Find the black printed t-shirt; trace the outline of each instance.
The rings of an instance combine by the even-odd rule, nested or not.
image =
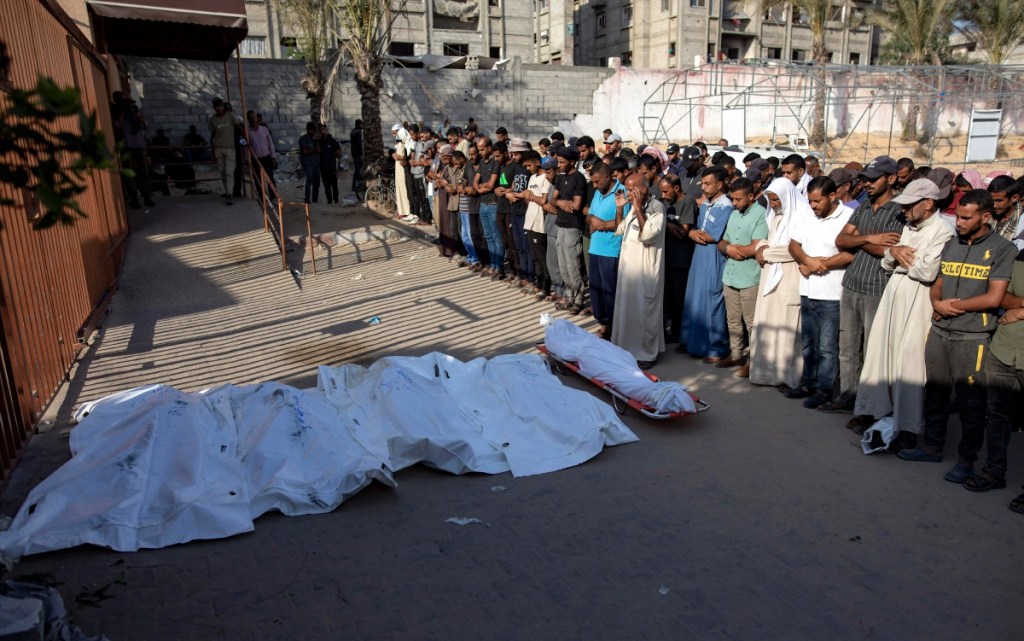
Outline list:
[[[954,298],[964,300],[987,293],[990,280],[1010,281],[1017,250],[1013,244],[991,231],[985,236],[969,244],[955,236],[948,241],[941,255],[942,300]],[[966,312],[958,316],[933,320],[934,327],[951,332],[969,334],[991,334],[997,327],[997,309],[984,311]]]
[[[523,166],[517,163],[509,163],[512,170],[509,178],[511,183],[511,191],[518,193],[525,191],[528,187],[528,185],[531,175]],[[509,203],[511,216],[525,216],[528,205],[526,201],[521,200],[515,202]]]

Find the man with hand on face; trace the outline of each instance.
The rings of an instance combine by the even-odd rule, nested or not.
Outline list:
[[[894,450],[914,448],[918,435],[923,433],[925,370],[925,340],[930,329],[932,313],[930,289],[939,272],[941,253],[955,232],[938,217],[937,205],[941,195],[938,187],[929,179],[919,179],[910,183],[901,195],[892,200],[901,206],[906,223],[898,244],[885,250],[881,266],[892,274],[885,287],[869,336],[852,420],[846,426],[860,435],[878,419],[892,414],[895,437]]]
[[[626,192],[616,193],[616,206],[626,210],[628,199],[629,210],[615,233],[622,239],[614,304],[614,318],[611,341],[629,352],[637,359],[638,367],[645,370],[653,367],[665,346],[662,318],[662,308],[664,281],[663,258],[665,244],[664,205],[650,194],[647,180],[637,173],[626,178]]]
[[[832,398],[836,379],[839,348],[840,318],[843,272],[854,259],[853,255],[836,247],[836,237],[853,214],[853,210],[838,202],[835,185],[827,176],[813,179],[808,185],[808,195],[814,219],[806,219],[791,232],[790,252],[798,263],[802,278],[800,284],[801,306],[801,325],[804,363],[802,387],[783,392],[788,399],[805,398],[803,406],[810,409],[818,407]]]
[[[701,180],[705,201],[700,207],[696,227],[689,232],[690,239],[696,244],[687,283],[687,296],[684,302],[683,323],[680,341],[690,355],[704,359],[705,364],[716,364],[729,354],[729,343],[724,299],[722,289],[722,275],[726,258],[718,251],[717,244],[721,239],[733,209],[732,203],[726,194],[726,171],[720,167],[714,166],[706,169]]]
[[[960,484],[974,475],[973,465],[984,439],[986,414],[986,374],[982,367],[991,336],[997,325],[998,310],[1003,303],[1017,252],[1013,244],[996,234],[991,227],[992,197],[986,190],[974,189],[963,196],[957,209],[956,236],[947,243],[942,253],[940,274],[931,287],[932,323],[925,347],[925,359],[927,375],[924,400],[924,445],[916,448],[899,450],[898,458],[918,462],[941,462],[952,401],[956,399],[962,431],[957,464],[944,475],[945,480]]]
[[[901,206],[893,201],[892,187],[897,169],[896,161],[887,156],[878,156],[858,175],[870,198],[856,210],[835,241],[837,248],[854,254],[854,261],[844,274],[840,323],[840,394],[837,398],[822,405],[821,411],[832,413],[852,413],[863,363],[866,342],[889,275],[881,265],[885,250],[899,243],[904,224]]]

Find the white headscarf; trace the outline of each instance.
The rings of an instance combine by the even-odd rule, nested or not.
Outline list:
[[[781,246],[788,247],[791,237],[790,229],[806,217],[814,215],[806,198],[800,195],[797,189],[789,179],[784,177],[774,179],[765,191],[775,194],[780,200],[782,212],[778,213],[769,205],[766,219],[770,229],[776,216],[782,216],[779,224],[773,235],[768,240],[770,246]],[[782,279],[783,269],[781,263],[774,263],[768,266],[769,273],[765,288],[762,292],[763,296],[770,294]]]
[[[406,150],[406,155],[411,155],[415,150],[415,143],[412,139],[410,134],[404,127],[400,127],[397,131],[397,135],[399,140]]]

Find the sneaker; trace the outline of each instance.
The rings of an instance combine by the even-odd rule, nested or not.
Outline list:
[[[949,482],[962,485],[965,481],[967,479],[974,476],[974,471],[973,464],[969,463],[958,463],[946,473],[943,478]]]
[[[829,395],[821,391],[817,391],[803,401],[803,407],[810,409],[814,409],[818,408],[829,401]]]
[[[942,454],[934,454],[921,447],[915,447],[917,448],[900,450],[897,455],[900,459],[915,462],[930,462],[937,463],[942,461]]]

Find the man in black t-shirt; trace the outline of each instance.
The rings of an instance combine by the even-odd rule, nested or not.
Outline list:
[[[694,250],[694,242],[687,236],[695,224],[698,210],[695,200],[683,192],[679,178],[676,174],[668,174],[658,183],[666,214],[665,270],[664,315],[666,327],[666,343],[679,341],[682,325],[682,312],[690,266]]]
[[[508,181],[510,188],[499,190],[499,196],[505,196],[505,200],[510,203],[509,228],[510,242],[515,249],[514,264],[519,276],[513,282],[518,288],[529,288],[534,282],[534,270],[533,259],[525,230],[525,220],[528,202],[519,195],[527,189],[531,173],[521,163],[523,154],[528,151],[525,140],[518,138],[511,138],[509,148],[512,160],[503,167],[502,177]]]
[[[578,314],[583,310],[584,296],[583,280],[580,271],[580,263],[582,251],[582,233],[584,221],[583,204],[587,189],[586,181],[576,169],[578,155],[575,149],[561,146],[556,153],[560,173],[555,180],[552,201],[557,211],[556,224],[558,228],[557,243],[559,265],[564,285],[565,297],[555,308],[568,311],[572,314]]]

